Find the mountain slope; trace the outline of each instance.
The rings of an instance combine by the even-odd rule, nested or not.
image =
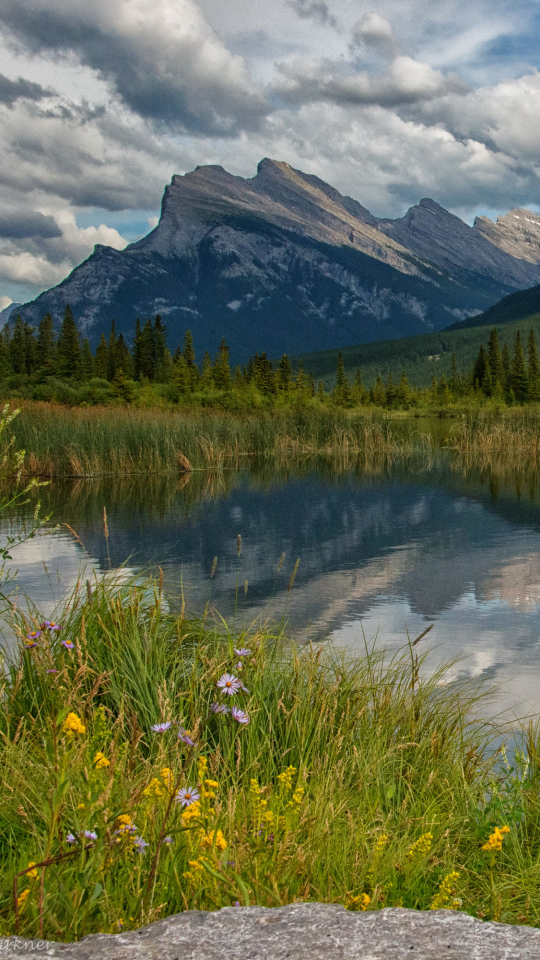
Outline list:
[[[342,195],[319,179],[291,168],[288,164],[263,159],[254,178],[234,177],[219,166],[206,166],[173,178],[164,195],[160,223],[149,235],[120,252],[100,245],[67,279],[20,309],[24,318],[35,325],[48,310],[58,319],[69,302],[82,330],[95,344],[114,316],[118,330],[131,337],[136,316],[143,320],[159,312],[167,323],[171,345],[175,345],[190,327],[198,354],[207,349],[213,352],[224,334],[236,362],[261,349],[273,355],[400,337],[440,328],[485,309],[506,294],[540,282],[540,264],[514,256],[431,201],[424,200],[398,221],[378,220],[358,202]]]

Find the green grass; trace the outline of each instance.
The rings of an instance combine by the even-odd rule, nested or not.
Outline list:
[[[24,648],[24,637],[42,621],[13,611],[7,616],[22,638],[1,686],[0,743],[0,933],[68,941],[93,932],[132,928],[184,909],[214,909],[235,903],[275,906],[303,899],[339,903],[355,909],[400,905],[421,909],[448,905],[481,917],[540,925],[540,747],[537,727],[530,727],[513,767],[500,762],[500,732],[477,719],[483,691],[462,682],[448,684],[444,668],[427,676],[413,646],[391,660],[370,648],[360,659],[349,660],[326,648],[296,650],[282,635],[266,628],[235,636],[224,623],[190,619],[169,607],[157,581],[123,583],[109,579],[80,590],[59,614],[62,631],[43,630],[36,647]],[[250,716],[247,726],[211,711],[212,702],[237,704]],[[223,673],[235,673],[247,688],[228,698],[216,685]],[[177,790],[197,786],[201,802],[183,809],[174,799]],[[152,724],[177,720],[195,742],[193,747],[178,738],[176,727],[155,734]],[[501,849],[483,850],[489,836],[505,825]],[[141,854],[133,843],[136,836],[148,845]],[[136,832],[117,832],[123,824],[136,824]],[[14,878],[17,874],[18,920],[14,903]],[[38,863],[35,877],[21,872]]]
[[[179,470],[179,455],[186,457],[193,469],[215,469],[243,465],[249,457],[284,459],[298,456],[363,454],[368,457],[405,453],[423,445],[420,437],[397,431],[384,420],[382,411],[348,411],[332,408],[299,407],[252,415],[238,416],[224,412],[142,410],[130,408],[70,408],[30,403],[24,405],[13,425],[16,448],[26,450],[25,469],[30,475],[78,477],[177,474]]]

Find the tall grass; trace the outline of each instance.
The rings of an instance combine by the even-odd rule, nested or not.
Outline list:
[[[115,932],[185,909],[214,909],[236,903],[272,906],[306,899],[341,903],[354,910],[399,905],[424,909],[444,906],[499,920],[540,923],[540,748],[538,730],[531,726],[513,768],[500,763],[489,728],[473,717],[482,692],[464,683],[447,684],[443,668],[427,678],[412,646],[392,660],[370,648],[358,660],[347,660],[328,649],[294,649],[270,629],[234,636],[223,623],[189,619],[167,608],[159,581],[123,584],[108,580],[79,589],[61,612],[60,630],[12,610],[9,622],[20,635],[20,650],[8,666],[1,690],[0,745],[0,931],[69,941],[98,930]],[[211,707],[216,702],[221,709],[236,705],[248,716],[247,724]],[[235,677],[231,697],[217,683],[224,674]]]
[[[14,424],[15,445],[26,451],[25,468],[30,475],[49,476],[90,477],[102,475],[156,475],[160,473],[178,473],[186,457],[193,469],[213,469],[241,465],[247,457],[283,459],[319,455],[348,457],[362,455],[367,458],[404,455],[425,448],[427,441],[421,434],[392,426],[379,415],[367,412],[302,408],[245,416],[238,416],[221,412],[143,410],[126,408],[67,408],[38,403],[24,405]]]

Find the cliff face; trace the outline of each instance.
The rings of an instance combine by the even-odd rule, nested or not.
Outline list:
[[[398,221],[378,220],[358,202],[342,195],[319,179],[291,168],[288,164],[266,159],[259,164],[257,175],[251,179],[232,176],[219,166],[202,166],[184,176],[174,176],[164,195],[160,223],[151,233],[120,252],[100,245],[67,279],[22,308],[22,317],[36,324],[48,310],[59,318],[66,303],[70,303],[82,330],[95,343],[114,316],[118,328],[130,337],[135,320],[160,313],[168,326],[171,344],[178,342],[187,328],[192,330],[197,351],[214,350],[224,334],[236,360],[245,360],[249,354],[265,349],[268,354],[293,353],[415,334],[442,327],[482,310],[510,292],[540,283],[540,264],[503,249],[483,229],[471,228],[430,200],[424,200]]]
[[[499,216],[495,224],[488,217],[477,217],[473,228],[501,250],[510,255],[536,265],[540,264],[540,216],[526,209],[515,209],[503,216]]]

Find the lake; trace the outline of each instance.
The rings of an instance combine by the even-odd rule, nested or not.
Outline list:
[[[461,658],[450,675],[485,677],[498,685],[497,706],[523,714],[540,712],[540,498],[535,475],[463,467],[440,451],[435,458],[386,463],[370,469],[309,462],[278,471],[269,464],[244,470],[147,481],[55,481],[41,491],[43,507],[51,516],[47,531],[13,551],[17,590],[30,596],[47,617],[79,577],[114,568],[163,570],[165,592],[178,603],[183,594],[191,611],[215,608],[230,623],[242,628],[259,620],[288,621],[288,634],[300,642],[333,643],[359,655],[367,642],[395,650],[433,624],[432,632],[416,649],[431,648],[433,658]],[[104,537],[103,508],[107,511],[109,538]],[[288,590],[297,559],[299,563],[293,587]],[[15,527],[24,515],[24,508],[14,520]]]

